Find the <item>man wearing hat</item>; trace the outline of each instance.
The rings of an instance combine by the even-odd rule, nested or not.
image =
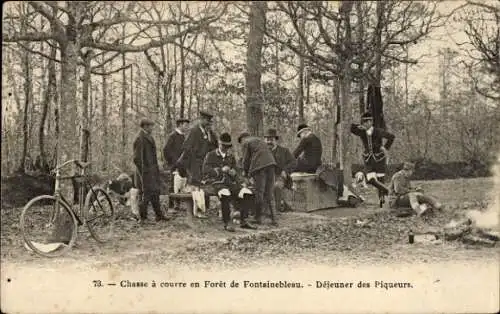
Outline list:
[[[166,169],[171,173],[170,193],[178,193],[186,186],[187,180],[184,169],[176,169],[175,165],[181,154],[182,148],[185,138],[185,134],[188,130],[190,120],[181,118],[176,121],[176,127],[174,131],[169,134],[165,145],[163,149],[164,167]],[[169,208],[172,208],[174,205],[172,200],[169,200]],[[177,202],[177,208],[180,206]]]
[[[238,141],[242,146],[242,164],[245,175],[252,178],[254,182],[255,200],[255,223],[262,224],[262,216],[263,208],[268,208],[271,216],[271,224],[277,227],[277,223],[274,208],[274,194],[273,190],[275,183],[275,172],[276,162],[270,149],[266,143],[261,138],[250,136],[249,132],[244,132],[238,137]]]
[[[293,172],[298,172],[315,173],[317,169],[321,164],[322,150],[322,145],[321,141],[312,131],[307,124],[299,124],[297,132],[297,137],[301,138],[297,148],[293,151],[293,155],[296,159],[296,166]]]
[[[147,208],[150,201],[156,216],[156,221],[167,220],[161,209],[159,196],[160,192],[160,174],[156,150],[156,144],[151,134],[154,123],[151,119],[142,119],[140,123],[141,128],[133,144],[134,154],[133,160],[136,167],[135,180],[136,187],[139,191],[142,200],[139,207],[140,220],[141,224],[147,220]]]
[[[290,175],[295,167],[296,161],[289,149],[278,144],[279,137],[275,128],[269,128],[264,136],[265,140],[272,152],[277,165],[275,169],[275,176],[276,178],[274,188],[274,193],[276,208],[283,211],[290,210],[290,208],[283,198],[283,190],[286,188],[291,190],[292,182]]]
[[[224,230],[231,232],[236,231],[230,226],[231,218],[230,204],[232,203],[235,210],[239,208],[240,216],[240,227],[247,229],[256,229],[247,222],[249,209],[253,202],[253,196],[251,191],[242,186],[243,179],[237,170],[236,160],[231,151],[232,141],[230,134],[224,132],[219,139],[219,147],[206,155],[203,165],[203,180],[206,186],[206,190],[212,189],[213,194],[217,194],[221,203],[222,216],[224,225]]]
[[[384,196],[388,194],[388,188],[383,183],[385,175],[387,159],[386,153],[394,142],[395,136],[381,128],[375,128],[373,125],[373,119],[370,113],[365,113],[362,116],[360,125],[356,124],[351,124],[351,133],[361,138],[364,147],[364,151],[362,155],[365,164],[366,178],[368,183],[376,187],[379,191],[380,207],[382,207],[384,202]],[[383,139],[386,139],[385,144],[383,144]]]
[[[203,162],[207,153],[217,148],[217,137],[211,128],[213,115],[211,113],[202,110],[200,113],[200,121],[197,123],[190,129],[182,146],[182,152],[176,163],[176,167],[179,169],[184,169],[187,171],[188,181],[187,183],[194,187],[197,191],[201,191],[202,170]],[[209,196],[204,195],[206,205],[209,203]]]
[[[410,180],[415,168],[414,164],[410,162],[405,162],[403,165],[403,169],[394,174],[391,180],[389,188],[389,203],[390,207],[395,209],[400,208],[406,208],[411,207],[416,213],[419,216],[426,212],[430,208],[441,209],[442,205],[434,198],[423,194],[423,190],[419,188],[412,188]]]

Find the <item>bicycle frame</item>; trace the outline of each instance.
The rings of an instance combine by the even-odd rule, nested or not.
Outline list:
[[[60,200],[68,206],[75,216],[79,225],[83,224],[81,217],[83,217],[84,200],[82,196],[83,186],[80,186],[80,191],[77,192],[80,193],[79,202],[79,209],[76,213],[72,204],[61,194],[61,190],[60,181],[78,178],[83,178],[83,182],[88,189],[94,191],[86,178],[85,172],[85,168],[81,167],[81,171],[80,175],[72,176],[67,176],[65,177],[61,176],[61,168],[62,168],[71,163],[79,164],[80,160],[75,159],[64,162],[62,165],[56,167],[53,171],[55,171],[55,184],[54,197],[58,200]],[[54,212],[58,212],[58,209]]]

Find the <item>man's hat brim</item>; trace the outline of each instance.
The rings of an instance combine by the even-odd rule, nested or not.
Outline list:
[[[311,131],[311,128],[307,127],[306,127],[304,128],[303,128],[297,132],[297,137],[300,137],[300,134],[304,132],[305,131]]]
[[[179,119],[177,120],[176,121],[177,124],[185,123],[189,123],[191,121],[187,119]]]
[[[219,140],[219,144],[220,144],[227,147],[231,147],[233,146],[232,142],[228,142],[222,141]]]

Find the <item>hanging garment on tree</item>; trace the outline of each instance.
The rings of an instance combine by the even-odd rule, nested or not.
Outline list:
[[[383,108],[383,102],[381,92],[381,87],[370,84],[367,91],[367,100],[366,111],[372,115],[374,123],[374,128],[381,128],[385,130],[387,129],[384,117]]]

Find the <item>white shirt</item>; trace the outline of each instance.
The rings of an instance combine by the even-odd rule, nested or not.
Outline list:
[[[178,134],[183,135],[184,134],[179,128],[175,128],[175,130]]]
[[[367,135],[371,136],[373,133],[374,128],[372,125],[370,128],[366,130]]]
[[[222,152],[218,147],[218,153],[224,158],[225,158],[227,154],[223,153]]]

